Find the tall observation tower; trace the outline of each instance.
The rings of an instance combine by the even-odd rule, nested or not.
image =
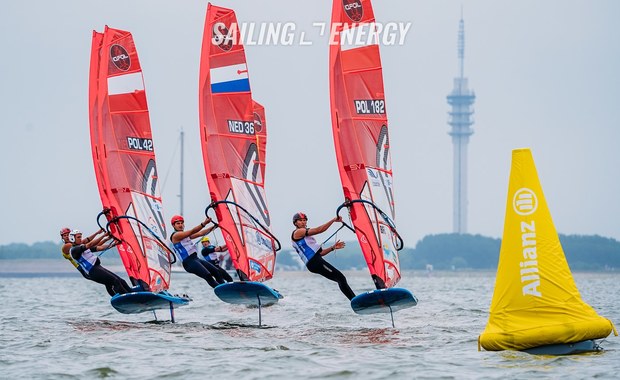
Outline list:
[[[454,81],[454,87],[451,93],[447,97],[447,101],[451,108],[448,123],[451,127],[449,134],[452,138],[453,150],[453,232],[462,234],[467,232],[467,208],[468,204],[467,189],[467,146],[469,141],[469,137],[474,133],[471,127],[473,123],[473,104],[475,100],[475,96],[474,92],[468,89],[468,80],[464,76],[464,51],[465,43],[464,22],[462,16],[459,23],[458,44],[459,76]]]

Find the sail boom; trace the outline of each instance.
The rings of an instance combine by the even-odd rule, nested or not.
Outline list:
[[[378,71],[381,72],[381,76],[382,74],[382,66],[377,66],[373,67],[355,68],[347,69],[343,69],[343,73],[346,74],[355,74],[366,73],[370,73]]]
[[[385,120],[387,119],[383,116],[378,116],[374,117],[368,116],[353,116],[347,119],[343,119],[343,121],[360,122],[360,121],[364,122],[366,121],[373,122],[379,120]]]
[[[139,156],[145,156],[149,157],[153,154],[147,151],[137,151],[125,149],[120,148],[122,149],[109,150],[108,153],[129,154]]]
[[[132,114],[148,114],[148,110],[136,110],[128,111],[124,110],[122,111],[110,111],[110,115],[114,115],[121,114],[119,115]]]

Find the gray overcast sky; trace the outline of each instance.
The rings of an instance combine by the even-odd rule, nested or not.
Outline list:
[[[452,231],[452,144],[448,134],[446,97],[458,72],[456,44],[462,5],[466,32],[465,72],[476,95],[474,134],[469,143],[469,233],[501,238],[512,148],[531,147],[556,227],[561,234],[595,234],[620,239],[620,148],[620,33],[618,23],[620,0],[374,0],[375,15],[379,22],[411,22],[411,26],[403,46],[381,46],[395,183],[396,224],[407,245],[412,247],[425,235]],[[132,31],[144,71],[166,219],[179,211],[179,129],[185,132],[185,215],[190,225],[199,222],[209,201],[199,145],[198,118],[198,66],[207,1],[119,0],[23,0],[3,3],[0,19],[0,43],[4,52],[0,61],[0,211],[0,244],[57,240],[59,227],[66,225],[89,233],[95,229],[95,217],[101,208],[91,161],[88,119],[88,71],[92,29],[102,31],[104,25]],[[329,22],[332,1],[242,0],[215,3],[234,9],[240,22],[295,22],[297,32],[304,30],[310,46],[245,46],[254,98],[267,107],[268,137],[266,188],[274,231],[287,249],[293,212],[305,210],[314,226],[332,217],[343,198],[335,161],[329,109],[327,36],[320,36],[313,22]],[[355,239],[351,233],[340,233],[339,239]]]

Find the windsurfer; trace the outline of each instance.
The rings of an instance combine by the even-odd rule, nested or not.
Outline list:
[[[225,283],[217,268],[210,263],[199,259],[197,255],[197,249],[191,239],[202,237],[206,235],[216,228],[215,225],[205,228],[208,223],[212,222],[211,218],[207,218],[198,225],[186,231],[184,229],[184,219],[181,215],[176,215],[171,218],[171,223],[175,231],[171,234],[170,239],[176,252],[181,259],[185,270],[202,278],[213,288],[220,284]]]
[[[201,253],[205,260],[209,263],[216,267],[223,279],[224,279],[228,282],[233,282],[233,280],[226,270],[220,267],[220,261],[217,252],[223,252],[228,250],[228,247],[225,245],[217,246],[211,245],[209,237],[206,236],[201,239],[202,247]]]
[[[324,249],[318,244],[313,236],[324,232],[335,222],[342,222],[342,217],[334,218],[318,227],[310,228],[307,227],[307,218],[306,214],[300,212],[293,215],[293,223],[296,228],[291,235],[293,246],[310,272],[322,275],[330,280],[337,282],[342,293],[350,300],[356,296],[348,284],[345,276],[337,269],[321,257],[338,249],[344,248],[345,243],[339,240],[331,247]]]
[[[77,230],[73,230],[69,233],[68,238],[72,246],[69,251],[71,256],[88,275],[90,280],[105,285],[107,291],[110,296],[127,293],[132,291],[126,281],[114,273],[104,268],[95,252],[101,252],[117,244],[116,243],[106,244],[114,238],[108,234],[102,234],[84,244],[81,231]]]
[[[62,256],[72,264],[82,275],[85,279],[90,279],[89,275],[85,271],[71,256],[69,252],[72,245],[69,239],[69,233],[72,231],[67,227],[65,227],[60,230],[60,236],[63,242],[61,249]],[[104,231],[100,229],[100,230],[87,237],[82,239],[82,243],[87,243],[93,240],[99,233]]]

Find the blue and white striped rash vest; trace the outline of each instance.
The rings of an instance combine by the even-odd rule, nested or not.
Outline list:
[[[73,255],[71,251],[75,251],[82,250],[80,257],[74,260],[84,269],[84,271],[88,274],[97,262],[98,256],[93,253],[90,249],[86,249],[84,245],[80,245],[71,248],[70,253],[73,258]]]
[[[197,252],[196,248],[189,236],[176,243],[173,243],[173,246],[180,258],[182,262],[192,254]],[[172,242],[172,236],[174,233],[169,237]]]
[[[306,236],[301,239],[297,240],[293,240],[294,231],[292,235],[291,235],[293,247],[299,255],[303,262],[307,264],[309,260],[321,250],[321,245],[317,243],[315,238],[311,236]],[[307,229],[306,232],[307,235]]]

